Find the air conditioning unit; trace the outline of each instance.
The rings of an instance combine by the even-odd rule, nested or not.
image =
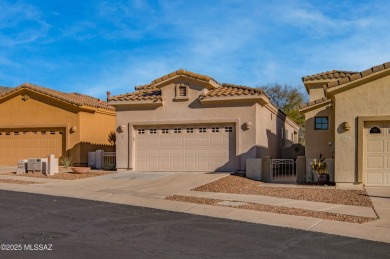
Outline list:
[[[29,159],[27,163],[27,171],[46,173],[47,171],[48,163],[48,159],[43,158],[35,158],[33,159]]]
[[[27,173],[27,166],[28,160],[19,160],[18,163],[18,165],[16,173],[18,174],[22,174]]]

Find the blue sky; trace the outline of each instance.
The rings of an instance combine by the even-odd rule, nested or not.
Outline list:
[[[134,86],[148,83],[154,79],[181,68],[208,75],[219,81],[255,87],[261,85],[277,82],[283,84],[300,85],[302,76],[333,69],[348,70],[362,70],[375,65],[390,61],[390,1],[311,1],[215,0],[87,1],[56,0],[50,1],[0,1],[0,85],[15,86],[27,82],[67,92],[78,92],[104,98],[108,89],[113,95],[134,91]]]

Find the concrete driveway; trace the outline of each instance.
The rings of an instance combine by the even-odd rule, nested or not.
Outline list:
[[[75,180],[64,180],[40,178],[33,178],[15,175],[7,175],[1,174],[5,172],[14,171],[16,167],[0,167],[0,173],[0,179],[12,179],[41,182],[40,184],[20,185],[14,187],[23,187],[18,189],[21,191],[47,190],[51,189],[56,194],[65,194],[82,192],[97,193],[97,195],[116,194],[139,197],[161,199],[174,194],[184,191],[188,191],[196,187],[219,179],[230,174],[227,172],[223,173],[217,172],[203,173],[205,172],[142,172],[124,171],[101,176]]]

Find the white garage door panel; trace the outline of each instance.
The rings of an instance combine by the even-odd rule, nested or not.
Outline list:
[[[370,122],[365,124],[365,135],[364,158],[364,183],[368,186],[390,186],[390,133],[389,135],[390,128],[390,124],[383,122]]]
[[[135,134],[136,170],[141,171],[227,171],[234,170],[235,139],[233,125],[192,126],[180,125],[181,126],[163,127],[159,126],[135,127]]]

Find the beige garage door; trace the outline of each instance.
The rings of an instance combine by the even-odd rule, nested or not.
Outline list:
[[[135,128],[135,142],[136,164],[135,170],[140,171],[231,171],[235,169],[234,161],[235,153],[235,130],[233,125],[219,125],[205,126],[179,125],[181,126],[159,127],[152,126]]]
[[[371,122],[365,124],[365,135],[364,158],[364,181],[367,186],[390,186],[390,123],[378,122]]]
[[[32,158],[40,158],[45,157],[49,154],[53,154],[57,157],[62,156],[64,148],[63,145],[64,130],[56,128],[45,128],[39,129],[36,128],[32,129],[0,129],[0,165],[17,165],[18,160]]]

